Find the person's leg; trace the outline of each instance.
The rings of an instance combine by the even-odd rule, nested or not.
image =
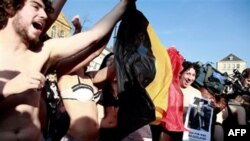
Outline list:
[[[150,128],[152,135],[152,141],[159,141],[160,139],[161,134],[162,130],[162,126],[160,125],[152,125],[151,123]]]
[[[215,124],[214,128],[213,141],[224,141],[224,131],[222,125],[218,124]]]
[[[174,141],[174,138],[170,135],[167,133],[162,132],[160,136],[160,137],[159,141]]]
[[[236,112],[237,115],[238,123],[240,125],[246,125],[246,112],[244,108],[244,107],[236,105],[237,106],[235,106],[237,114]]]
[[[237,116],[237,119],[238,125],[246,125],[246,113],[245,109],[241,106],[240,105],[236,105],[230,104],[229,107],[232,113],[232,114]],[[229,115],[228,110],[229,110],[228,107],[227,108],[226,107],[224,111],[223,109],[223,119],[227,119]]]
[[[183,133],[184,132],[175,132],[163,130],[163,131],[160,136],[160,140],[158,141],[182,141]]]

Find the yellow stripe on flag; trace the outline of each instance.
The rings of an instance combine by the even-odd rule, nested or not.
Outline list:
[[[166,51],[166,49],[160,42],[158,38],[151,25],[149,24],[147,28],[147,30],[151,43],[151,48],[155,58],[156,74],[154,79],[146,88],[146,89],[150,96],[155,106],[156,110],[156,120],[151,124],[160,124],[163,114],[166,111],[168,103],[168,93],[170,84],[172,80],[172,71],[171,62],[169,56]]]

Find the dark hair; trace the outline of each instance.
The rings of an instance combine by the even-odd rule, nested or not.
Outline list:
[[[118,107],[117,106],[119,105],[117,100],[118,99],[114,97],[113,92],[114,94],[114,89],[112,87],[112,80],[109,80],[105,81],[105,82],[103,86],[102,92],[102,96],[100,100],[99,99],[99,103],[105,107],[112,106]],[[111,56],[115,54],[111,52],[112,53],[110,53],[105,56],[99,69],[100,71],[103,67],[104,69],[107,65],[106,64],[108,60],[110,57]]]
[[[182,65],[183,67],[182,71],[179,73],[182,74],[187,70],[191,68],[195,68],[194,69],[196,73],[196,79],[199,75],[200,71],[200,65],[199,67],[198,63],[195,62],[195,63],[188,61],[184,61]]]
[[[242,77],[246,78],[250,77],[250,68],[245,68],[247,69],[244,69],[242,73]]]
[[[101,65],[100,66],[99,70],[104,68],[105,66],[106,68],[106,63],[108,60],[110,56],[114,55],[115,54],[111,52],[105,56],[103,60]]]
[[[23,7],[25,2],[27,1],[25,0],[1,0],[0,3],[0,30],[4,28],[7,25],[8,19],[11,15],[11,13],[9,13],[9,12],[5,10],[7,9],[11,9],[15,13]],[[50,13],[52,13],[54,10],[52,6],[51,0],[42,0],[45,5],[45,10],[47,14]]]

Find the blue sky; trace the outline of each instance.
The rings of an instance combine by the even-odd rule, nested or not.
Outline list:
[[[211,62],[215,63],[231,53],[246,61],[249,68],[250,64],[250,0],[137,0],[137,9],[141,11],[149,21],[162,43],[166,48],[172,45],[174,45],[187,60],[192,61]],[[112,8],[120,0],[68,0],[63,9],[63,12],[69,21],[76,14],[80,15],[81,19],[85,19],[84,26],[85,30],[89,28],[94,24]],[[112,45],[112,39],[109,44]]]

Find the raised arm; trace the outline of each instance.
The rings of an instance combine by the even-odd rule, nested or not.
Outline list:
[[[52,6],[54,10],[54,12],[53,12],[48,15],[48,19],[46,23],[45,27],[43,31],[43,35],[42,33],[43,36],[47,31],[57,18],[61,11],[67,0],[53,0]]]
[[[121,0],[111,11],[98,22],[88,31],[82,32],[71,37],[67,38],[53,39],[46,41],[44,45],[47,46],[44,48],[49,48],[51,52],[50,55],[50,60],[48,60],[53,62],[51,64],[57,63],[56,62],[61,59],[72,55],[82,51],[88,48],[94,47],[96,44],[100,43],[101,40],[110,33],[115,25],[121,17],[125,11],[129,4],[128,0]]]
[[[57,71],[57,76],[59,77],[62,75],[71,73],[77,71],[77,70],[87,66],[93,59],[100,55],[103,50],[108,42],[111,35],[111,33],[107,35],[103,38],[103,39],[92,47],[87,48],[89,49],[84,50],[79,53],[75,55],[64,59],[60,61],[59,62],[56,67]],[[73,25],[75,29],[73,35],[80,33],[82,29],[82,26],[78,15],[77,15],[73,17],[72,22]]]
[[[90,72],[90,76],[92,77],[92,80],[93,84],[96,84],[94,85],[100,88],[104,88],[103,87],[107,80],[112,81],[115,79],[116,74],[115,70],[115,66],[113,62],[110,66],[105,67],[102,69],[98,71],[94,72]]]
[[[94,59],[100,55],[103,50],[106,46],[109,40],[111,34],[108,34],[98,43],[94,45],[89,47],[73,56],[66,58],[62,60],[58,63],[56,69],[57,67],[57,74],[59,78],[62,75],[71,73],[86,66]]]
[[[108,54],[104,57],[104,58],[100,66],[99,71],[89,72],[88,71],[89,76],[93,77],[92,78],[92,81],[97,87],[102,88],[106,82],[107,81],[114,81],[115,79],[116,74],[115,71],[116,71],[115,68],[114,58],[114,54],[112,52]]]

